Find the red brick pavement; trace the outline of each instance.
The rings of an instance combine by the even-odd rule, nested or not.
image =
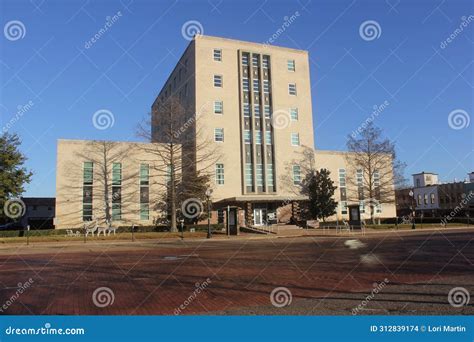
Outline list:
[[[95,250],[71,253],[65,249],[45,254],[0,255],[0,307],[16,294],[18,283],[24,283],[31,277],[34,282],[2,314],[52,314],[125,315],[172,314],[183,304],[180,314],[193,314],[255,306],[270,305],[270,293],[277,286],[287,287],[295,298],[315,298],[371,289],[374,283],[389,279],[390,283],[408,283],[425,282],[437,277],[449,277],[473,272],[474,252],[473,243],[469,234],[457,232],[444,235],[437,233],[427,240],[427,235],[378,237],[357,237],[367,246],[352,250],[343,243],[352,238],[307,238],[194,242],[169,244],[126,251],[107,247],[102,251]],[[92,303],[93,291],[100,287],[108,287],[113,291],[114,301],[111,305],[101,308]],[[196,283],[202,284],[208,277],[211,283],[197,295]],[[361,262],[361,255],[370,254],[374,263]]]

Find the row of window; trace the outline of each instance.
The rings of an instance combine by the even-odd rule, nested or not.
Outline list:
[[[94,180],[93,176],[94,172],[94,162],[83,162],[83,221],[91,221],[93,218],[93,186]],[[111,217],[112,221],[118,221],[122,219],[122,163],[112,163],[112,179],[111,183],[112,187],[112,208]],[[140,164],[139,176],[140,204],[139,216],[141,220],[149,220],[149,164]]]
[[[253,172],[252,174],[253,167],[253,163],[246,163],[245,168],[245,185],[249,187],[253,187]],[[263,172],[264,168],[263,164],[258,163],[255,168],[256,184],[259,188],[264,186],[264,181]],[[273,164],[266,164],[267,170],[267,184],[270,186],[274,186],[274,171]]]
[[[346,169],[339,169],[338,178],[339,176],[340,201],[340,208],[341,214],[347,214],[347,198],[346,175]],[[358,188],[359,206],[361,213],[365,213],[365,206],[363,184],[363,170],[359,169],[356,172],[356,184]],[[377,189],[380,185],[380,177],[378,171],[374,171],[374,187]],[[376,213],[381,213],[381,206],[377,204],[376,209]]]
[[[221,49],[213,49],[213,57],[214,61],[222,62],[223,54]],[[292,60],[287,60],[287,70],[291,72],[295,72],[296,71],[296,67],[295,60],[291,59]],[[270,65],[269,57],[264,55],[262,59],[262,66],[264,69],[268,69]],[[257,55],[253,55],[252,58],[252,65],[255,67],[259,67],[259,56]],[[244,66],[248,66],[249,60],[249,55],[247,54],[243,54],[242,57],[242,65]]]
[[[223,87],[223,75],[213,75],[213,83],[214,87],[219,88]],[[297,87],[296,83],[288,83],[288,94],[293,96],[297,96]],[[248,78],[242,78],[242,85],[243,91],[250,92],[250,84]],[[260,93],[260,81],[257,79],[253,79],[253,93]],[[270,92],[270,86],[268,80],[263,80],[263,92],[267,94]]]
[[[422,195],[420,194],[418,194],[417,199],[417,204],[420,205],[421,205],[423,201],[424,206],[428,204],[428,194],[424,194],[423,199],[422,201]],[[435,195],[436,194],[432,193],[430,195],[430,202],[431,204],[435,204]]]
[[[224,142],[224,128],[214,128],[214,142]],[[299,133],[291,133],[291,146],[300,146],[300,140]],[[252,140],[250,130],[244,130],[244,142],[247,144],[251,144]],[[255,131],[255,144],[262,144],[262,131]],[[271,145],[272,143],[272,131],[265,131],[265,138],[266,144]]]

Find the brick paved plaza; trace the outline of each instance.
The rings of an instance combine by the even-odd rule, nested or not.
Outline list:
[[[107,315],[188,314],[259,314],[349,314],[379,284],[384,282],[384,287],[361,310],[358,314],[431,314],[474,314],[472,304],[456,308],[448,304],[448,291],[457,286],[466,288],[472,294],[474,289],[474,251],[471,230],[453,230],[442,232],[406,232],[360,236],[342,236],[215,240],[173,241],[164,242],[148,241],[131,243],[105,242],[73,243],[65,245],[0,246],[0,304],[7,303],[1,314],[103,314]],[[270,294],[277,287],[286,287],[293,297],[288,306],[281,308],[271,305]],[[20,283],[25,284],[31,278],[33,283],[15,298]],[[108,288],[102,298],[94,298],[97,289],[103,287]]]

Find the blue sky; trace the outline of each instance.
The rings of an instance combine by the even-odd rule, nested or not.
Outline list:
[[[400,159],[408,164],[406,175],[423,170],[438,172],[442,180],[463,179],[474,167],[473,88],[474,16],[473,1],[416,1],[412,0],[370,1],[216,1],[89,1],[1,0],[0,21],[2,28],[0,55],[0,127],[19,134],[23,142],[22,149],[28,158],[27,167],[34,171],[33,181],[27,188],[26,196],[55,196],[56,141],[61,138],[85,139],[138,140],[135,135],[137,123],[149,112],[150,106],[189,41],[182,36],[182,27],[187,21],[196,20],[201,24],[205,34],[264,43],[284,24],[286,18],[298,12],[298,16],[273,44],[308,50],[310,55],[315,143],[317,148],[343,150],[347,136],[371,116],[374,105],[389,104],[374,119],[375,124],[383,129],[387,137],[396,141]],[[113,112],[114,125],[104,130],[95,129],[92,120],[93,114],[102,108]],[[85,45],[118,11],[121,15],[89,49]],[[376,36],[360,33],[360,26],[367,21],[376,21]],[[19,116],[18,109],[28,104]]]

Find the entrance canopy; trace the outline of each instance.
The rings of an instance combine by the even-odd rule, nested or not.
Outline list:
[[[223,199],[213,202],[214,206],[218,207],[230,205],[232,206],[243,207],[245,203],[290,203],[294,201],[304,201],[308,200],[308,197],[299,195],[291,196],[266,195],[265,195],[245,195],[243,196],[231,197]]]

